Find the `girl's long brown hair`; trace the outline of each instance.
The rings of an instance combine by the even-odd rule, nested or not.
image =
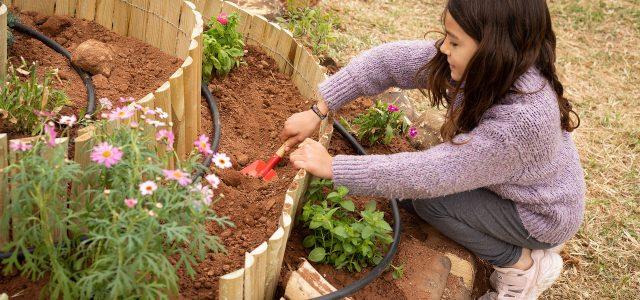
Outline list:
[[[556,92],[560,110],[562,130],[572,131],[579,126],[580,121],[568,99],[564,97],[564,88],[558,78],[555,66],[556,37],[552,27],[551,17],[545,0],[449,0],[446,9],[467,34],[478,42],[478,50],[469,62],[460,82],[453,82],[446,55],[439,51],[433,59],[418,71],[418,80],[425,83],[429,91],[432,106],[443,106],[448,108],[447,118],[441,129],[442,138],[446,141],[451,141],[455,135],[470,131],[477,126],[484,113],[508,94],[521,92],[513,89],[517,79],[533,66],[537,68]],[[458,92],[464,95],[462,102],[452,106]],[[445,39],[441,39],[435,45],[439,49]]]

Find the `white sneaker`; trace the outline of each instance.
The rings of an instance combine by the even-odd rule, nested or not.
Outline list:
[[[524,271],[513,268],[504,268],[494,267],[495,270],[490,277],[490,282],[492,286],[498,292],[489,292],[482,296],[479,300],[535,300],[538,296],[552,285],[561,273],[563,265],[561,257],[555,252],[548,250],[533,250],[531,254],[533,261],[532,267],[528,270]]]

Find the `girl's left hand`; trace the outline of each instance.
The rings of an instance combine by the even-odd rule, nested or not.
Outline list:
[[[333,158],[323,146],[318,142],[309,138],[308,138],[300,144],[296,150],[289,155],[290,160],[297,169],[304,169],[317,177],[325,179],[332,179],[332,168]]]

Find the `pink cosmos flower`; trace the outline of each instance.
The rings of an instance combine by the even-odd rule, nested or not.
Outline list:
[[[212,187],[212,188],[217,189],[221,181],[220,180],[215,174],[210,174],[205,177],[205,178],[207,181]]]
[[[388,109],[389,112],[395,112],[399,111],[399,108],[396,106],[392,104],[389,104],[387,109]]]
[[[91,155],[92,161],[102,164],[107,168],[109,168],[117,163],[121,160],[123,155],[122,151],[118,148],[111,145],[106,142],[103,142],[93,148]]]
[[[212,149],[211,151],[211,146],[209,142],[209,138],[205,135],[203,134],[201,135],[200,135],[199,139],[194,142],[194,145],[199,152],[204,155],[214,154],[213,153]]]
[[[226,154],[222,153],[216,153],[213,157],[213,161],[218,168],[223,169],[229,168],[233,166],[230,159]]]
[[[217,20],[219,23],[223,25],[227,25],[228,23],[228,16],[227,14],[223,12],[218,15]]]
[[[124,103],[128,103],[133,102],[136,100],[132,97],[120,97],[119,100],[119,102]]]
[[[137,128],[139,127],[139,123],[135,121],[131,121],[129,125],[132,128]]]
[[[125,107],[120,107],[113,110],[109,115],[109,121],[120,120],[125,120],[131,118],[134,114],[134,110],[127,106]]]
[[[56,144],[55,142],[57,134],[55,130],[54,124],[51,122],[48,123],[44,125],[44,130],[48,138],[47,143],[50,147],[54,147]]]
[[[60,124],[63,124],[68,126],[71,127],[76,123],[77,119],[75,115],[72,115],[68,116],[62,116],[59,121]]]
[[[134,198],[128,198],[124,200],[125,205],[130,208],[133,208],[138,202],[138,200]]]
[[[173,148],[175,138],[173,132],[169,130],[164,129],[160,129],[156,134],[156,140],[159,141],[166,139],[167,148],[165,148],[169,151],[174,149]]]
[[[163,170],[163,173],[165,177],[165,179],[170,180],[174,180],[178,182],[181,186],[186,186],[191,183],[190,175],[178,169],[176,170]]]
[[[418,131],[416,127],[411,127],[409,130],[409,135],[411,138],[415,138],[418,134]]]
[[[30,150],[33,146],[28,142],[24,142],[17,140],[12,140],[10,143],[10,149],[15,152],[22,152]]]
[[[145,181],[139,185],[139,189],[142,195],[152,195],[154,191],[156,191],[158,187],[157,186],[153,181]]]
[[[100,104],[103,109],[107,109],[108,110],[112,109],[113,106],[111,101],[109,99],[105,98],[100,98],[99,101]]]

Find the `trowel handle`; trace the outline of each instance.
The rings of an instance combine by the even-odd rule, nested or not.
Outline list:
[[[261,177],[265,175],[271,170],[279,163],[286,152],[286,148],[293,142],[291,139],[283,143],[273,156],[266,162],[266,166],[262,169],[259,175],[259,177]]]

